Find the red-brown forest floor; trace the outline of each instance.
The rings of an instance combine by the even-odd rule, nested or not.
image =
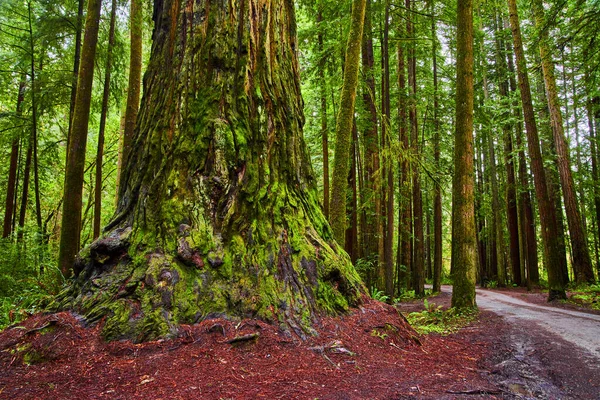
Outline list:
[[[0,398],[39,399],[71,398],[82,399],[255,399],[400,399],[411,398],[434,399],[517,398],[538,397],[533,389],[518,381],[525,372],[509,363],[519,356],[512,346],[514,327],[492,312],[482,312],[477,322],[450,336],[428,335],[419,337],[395,308],[375,301],[367,301],[362,307],[343,317],[322,319],[317,327],[318,336],[302,341],[260,321],[245,321],[238,323],[222,320],[205,321],[197,325],[184,327],[178,339],[138,344],[127,342],[104,343],[99,336],[99,328],[84,328],[72,314],[37,315],[0,333]],[[422,310],[422,301],[399,306],[403,312]],[[591,387],[573,398],[597,398],[597,388]],[[448,307],[450,295],[444,293],[430,301]],[[556,384],[547,394],[557,393],[561,382],[571,377],[556,376]],[[254,340],[230,343],[231,339],[258,333]],[[29,365],[22,358],[27,352],[29,361],[36,358],[42,359]]]

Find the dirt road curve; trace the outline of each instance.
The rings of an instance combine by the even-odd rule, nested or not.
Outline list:
[[[507,332],[492,334],[497,345],[497,354],[490,363],[490,381],[496,384],[505,394],[501,397],[519,399],[600,399],[600,315],[586,313],[530,303],[512,296],[488,290],[477,289],[477,304],[481,311],[490,311],[504,318],[510,327]],[[451,287],[447,286],[443,290],[451,293]]]
[[[517,324],[522,320],[535,322],[539,326],[549,332],[557,335],[576,346],[589,353],[588,361],[592,367],[600,365],[600,315],[591,314],[529,303],[507,295],[478,288],[476,300],[479,308],[491,311],[505,317],[508,321]]]

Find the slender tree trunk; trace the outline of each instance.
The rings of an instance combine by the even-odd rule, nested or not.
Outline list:
[[[17,175],[19,156],[19,138],[16,134],[12,141],[10,161],[9,171],[7,184],[3,230],[3,238],[6,238],[13,233],[13,214],[16,213],[15,206],[15,199],[17,180]],[[16,111],[15,115],[19,119],[22,115],[22,105],[24,100],[25,82],[24,76],[22,77],[19,86],[17,98]]]
[[[412,191],[413,213],[414,239],[414,253],[412,273],[412,285],[417,297],[424,295],[425,268],[424,251],[424,229],[422,197],[419,162],[420,158],[417,111],[416,104],[417,100],[416,63],[415,45],[412,41],[409,46],[408,59],[408,77],[410,94],[409,107],[409,117],[411,133],[411,147],[414,159],[412,167]],[[407,16],[407,34],[408,38],[413,38],[412,7],[414,3],[410,0],[406,0]]]
[[[375,102],[376,95],[375,88],[371,6],[371,0],[367,0],[364,24],[364,32],[362,40],[362,59],[363,75],[365,76],[362,96],[366,109],[367,119],[364,134],[365,161],[364,180],[366,184],[362,197],[362,205],[365,215],[365,228],[362,233],[365,256],[373,265],[372,275],[377,275],[379,234],[381,225],[381,201],[380,196],[381,190],[380,161],[377,112]]]
[[[600,239],[600,180],[598,166],[598,152],[597,148],[598,144],[597,139],[598,135],[597,130],[594,124],[593,100],[589,97],[586,104],[588,124],[592,171],[592,183],[593,191],[595,216],[594,223],[596,229],[595,233],[596,239],[596,248],[598,248],[598,242]],[[596,124],[600,126],[600,122],[597,117],[600,117],[600,111],[598,111],[596,117]],[[597,259],[597,270],[600,271],[600,263]],[[595,99],[600,100],[600,97]],[[598,254],[596,256],[598,259]]]
[[[408,287],[412,254],[411,249],[412,223],[410,179],[409,156],[409,142],[407,128],[407,98],[406,89],[405,66],[404,45],[400,42],[397,49],[398,57],[398,83],[400,95],[398,104],[399,110],[399,141],[401,148],[400,152],[399,171],[399,189],[400,193],[398,202],[399,204],[398,219],[398,239],[397,276],[399,291],[404,287]],[[402,36],[403,35],[402,26],[400,26]]]
[[[508,108],[502,115],[502,120],[506,121],[502,127],[503,132],[504,156],[507,180],[506,188],[507,221],[509,236],[510,260],[513,276],[519,276],[519,284],[522,284],[519,232],[518,206],[516,193],[515,158],[513,154],[513,136],[514,124],[510,120],[510,108]],[[500,95],[507,107],[510,107],[509,86],[507,74],[507,65],[505,55],[505,48],[504,41],[500,35],[498,27],[502,22],[497,16],[494,21],[494,32],[496,49],[495,58],[497,66],[497,75],[499,91]],[[506,282],[500,282],[500,275],[499,282],[504,285]]]
[[[336,124],[336,143],[334,163],[332,189],[330,207],[330,220],[335,239],[340,243],[344,243],[344,238],[346,226],[346,195],[349,164],[350,141],[354,116],[356,92],[358,81],[359,61],[365,12],[366,0],[354,0],[352,10],[352,21],[347,44],[345,60],[344,77],[340,102],[340,107]]]
[[[75,37],[75,47],[73,71],[70,99],[69,117],[67,141],[67,153],[69,148],[70,134],[72,126],[73,112],[74,114],[77,89],[77,84],[80,60],[82,32],[83,32],[83,17],[85,0],[78,0],[78,10]],[[66,158],[68,159],[68,153]]]
[[[472,0],[457,0],[457,67],[456,90],[456,116],[453,189],[452,234],[452,255],[454,270],[454,282],[451,306],[459,308],[472,307],[476,306],[475,295],[475,289],[477,258],[474,203],[473,132],[473,6]]]
[[[573,179],[570,164],[569,150],[566,142],[556,83],[554,67],[549,39],[545,26],[543,5],[541,0],[534,0],[533,7],[535,18],[535,23],[540,35],[539,47],[541,59],[542,70],[545,84],[557,158],[558,170],[564,199],[573,257],[573,265],[576,283],[591,283],[595,281],[591,259],[587,245]]]
[[[389,56],[389,17],[390,1],[386,0],[385,4],[382,49],[382,59],[383,69],[382,84],[383,88],[382,93],[382,144],[386,150],[385,165],[385,175],[387,178],[387,183],[385,188],[386,210],[386,231],[384,248],[385,270],[385,291],[390,300],[394,297],[394,264],[393,249],[394,227],[394,193],[395,189],[394,180],[393,162],[391,157],[392,149],[390,130],[391,125],[390,120],[391,109],[390,100],[390,79]]]
[[[353,123],[352,134],[352,140],[350,152],[350,164],[351,162],[348,178],[348,185],[351,191],[351,195],[349,203],[352,206],[347,210],[349,223],[346,230],[345,239],[345,249],[354,265],[358,257],[358,217],[357,178],[357,149],[358,133],[356,123]]]
[[[440,182],[436,179],[433,183],[434,187],[433,212],[434,237],[433,274],[433,292],[441,292],[442,260],[442,200]],[[434,6],[434,2],[431,2],[431,19],[432,41],[433,86],[434,92],[433,129],[434,127],[434,161],[436,170],[440,171],[441,167],[440,160],[440,123],[438,115],[439,104],[438,87],[437,47],[437,33]]]
[[[539,283],[539,275],[537,239],[533,206],[530,193],[530,184],[525,155],[524,145],[522,135],[523,135],[522,112],[518,102],[516,98],[513,102],[512,107],[516,122],[516,144],[518,151],[519,163],[518,167],[519,195],[519,212],[521,216],[520,222],[521,226],[522,238],[520,242],[520,248],[523,255],[522,258],[527,269],[527,279],[528,285]],[[514,52],[509,40],[506,44],[508,52],[508,66],[510,90],[514,99],[517,95],[517,84],[515,78],[515,68],[512,55]],[[503,21],[501,25],[505,25],[507,21]],[[526,271],[522,267],[524,276]]]
[[[123,134],[122,165],[126,165],[129,156],[133,148],[133,138],[140,102],[142,63],[142,43],[143,21],[143,4],[142,0],[130,0],[130,55],[129,78],[124,128]],[[120,180],[122,180],[125,171],[121,168],[120,175]]]
[[[539,206],[542,234],[545,250],[545,263],[548,270],[549,300],[566,298],[565,287],[561,275],[564,266],[559,253],[557,232],[556,211],[549,197],[541,152],[539,146],[539,140],[531,98],[531,92],[522,42],[518,14],[515,0],[508,0],[511,28],[514,44],[521,97],[528,141],[529,156],[531,160],[535,186]]]
[[[112,62],[112,54],[115,37],[115,30],[116,0],[112,0],[109,33],[109,39],[105,72],[102,105],[96,159],[94,209],[93,232],[93,240],[97,239],[100,234],[102,206],[103,170],[104,139],[110,89]]]
[[[32,129],[33,162],[34,172],[34,185],[35,199],[36,221],[39,233],[42,229],[41,204],[40,197],[38,165],[38,127],[37,114],[36,79],[35,56],[35,50],[33,34],[33,20],[31,2],[28,2],[28,13],[31,60],[30,67],[31,91]]]
[[[25,163],[23,174],[23,181],[21,201],[19,217],[17,240],[19,243],[23,238],[27,206],[28,200],[30,179],[30,175],[32,160],[33,151],[32,138],[30,134],[28,141],[28,144]]]
[[[68,194],[64,201],[61,228],[61,234],[58,265],[62,273],[66,276],[71,275],[76,255],[79,250],[80,242],[82,199],[85,159],[88,125],[91,101],[94,67],[94,63],[98,33],[101,4],[101,0],[88,0],[88,7],[85,28],[85,33],[81,56],[82,60],[79,71],[76,106],[73,117],[72,128],[70,136],[65,182],[64,193]]]
[[[330,199],[329,176],[329,152],[328,127],[326,91],[325,70],[327,57],[324,53],[323,41],[324,43],[322,9],[322,3],[319,3],[319,10],[317,15],[318,31],[318,48],[320,53],[319,66],[318,68],[320,92],[321,126],[323,169],[323,204],[325,217],[329,220],[329,205]]]
[[[366,292],[347,255],[336,241],[320,206],[318,190],[302,131],[304,120],[300,87],[294,3],[286,0],[205,3],[166,0],[156,3],[153,48],[145,78],[144,95],[133,142],[135,148],[123,169],[122,194],[115,218],[106,226],[107,236],[94,242],[78,261],[73,286],[58,299],[59,304],[77,310],[88,321],[103,320],[102,333],[106,339],[130,338],[139,341],[178,334],[178,324],[190,324],[219,314],[237,318],[251,317],[276,322],[303,339],[313,331],[311,326],[318,315],[346,312],[350,306],[357,305]]]

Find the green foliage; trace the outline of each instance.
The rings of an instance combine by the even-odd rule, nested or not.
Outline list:
[[[0,240],[0,329],[23,319],[30,314],[40,311],[48,304],[63,284],[64,280],[60,272],[49,256],[48,247],[39,243],[38,236],[23,235],[23,242],[16,244],[7,239]]]
[[[567,301],[568,302],[572,303],[596,310],[600,310],[600,283],[595,283],[597,284],[585,285],[576,287],[571,291],[573,292]]]
[[[434,294],[431,289],[425,289],[425,293],[424,296],[418,296],[416,295],[414,290],[410,290],[402,292],[398,297],[394,299],[394,303],[405,302],[409,302],[415,300],[429,297],[434,295]],[[426,299],[424,300],[427,301]]]
[[[370,290],[370,294],[373,299],[379,301],[383,302],[387,302],[389,300],[389,296],[384,294],[386,293],[382,290],[378,290],[376,287],[372,286]]]
[[[447,335],[456,332],[462,328],[477,320],[478,314],[477,309],[461,309],[451,308],[444,311],[441,306],[437,306],[433,303],[429,303],[425,298],[424,303],[425,310],[411,313],[406,317],[416,331],[422,334],[437,333],[443,335]]]

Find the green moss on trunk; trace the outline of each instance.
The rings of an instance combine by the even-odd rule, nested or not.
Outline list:
[[[303,119],[296,51],[294,5],[288,1],[261,2],[254,0],[208,6],[204,2],[184,4],[176,0],[157,2],[152,56],[145,79],[145,89],[132,147],[139,149],[128,157],[118,210],[104,237],[96,241],[78,259],[74,284],[59,297],[57,307],[74,309],[91,322],[104,320],[103,333],[107,339],[129,338],[139,341],[177,334],[177,325],[219,316],[234,318],[257,317],[277,323],[301,336],[312,332],[311,325],[315,317],[323,313],[338,313],[359,302],[364,289],[349,259],[335,241],[318,202],[318,193],[302,134]]]

